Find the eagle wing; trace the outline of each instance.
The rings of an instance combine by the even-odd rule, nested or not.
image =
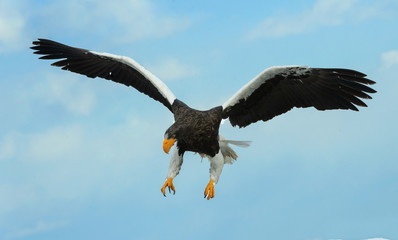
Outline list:
[[[131,58],[105,53],[100,53],[84,49],[69,46],[53,41],[45,39],[38,39],[38,41],[34,41],[31,49],[35,50],[35,54],[43,55],[39,59],[61,59],[51,65],[61,67],[62,69],[81,74],[91,78],[99,77],[133,87],[139,91],[160,102],[171,111],[173,102],[176,98],[169,88],[159,79]]]
[[[366,93],[374,93],[377,91],[365,85],[371,85],[375,83],[374,81],[367,79],[365,74],[349,69],[315,68],[311,68],[303,66],[281,66],[279,67],[272,67],[265,70],[244,86],[226,102],[222,105],[223,109],[223,118],[229,118],[231,124],[234,126],[244,127],[259,120],[266,121],[271,119],[290,110],[294,107],[303,108],[310,107],[314,107],[319,110],[340,109],[349,109],[358,111],[356,105],[364,107],[368,106],[359,98],[368,99],[372,98]]]

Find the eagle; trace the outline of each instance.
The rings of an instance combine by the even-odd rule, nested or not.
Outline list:
[[[250,142],[226,140],[219,132],[219,128],[223,119],[228,119],[231,125],[242,128],[258,121],[267,121],[294,108],[304,108],[313,107],[319,110],[345,109],[358,111],[357,106],[368,107],[361,99],[371,99],[370,95],[377,92],[369,86],[376,83],[367,78],[365,74],[351,69],[335,68],[313,68],[305,66],[275,66],[266,69],[255,77],[240,89],[221,106],[217,106],[206,111],[201,111],[190,107],[175,96],[169,88],[158,78],[131,58],[107,53],[102,53],[66,45],[47,39],[38,39],[32,43],[31,49],[43,59],[56,60],[51,65],[92,78],[99,77],[132,87],[161,103],[174,115],[174,123],[164,132],[163,151],[168,154],[173,145],[175,146],[171,154],[167,177],[160,191],[166,196],[166,190],[175,194],[173,179],[178,175],[182,165],[184,153],[188,151],[198,153],[203,157],[208,158],[210,163],[210,179],[204,191],[204,197],[208,200],[215,196],[214,188],[218,181],[223,168],[224,164],[233,162],[239,157],[229,145],[248,146]]]

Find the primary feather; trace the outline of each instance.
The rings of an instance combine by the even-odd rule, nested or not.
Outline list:
[[[176,98],[169,88],[159,79],[131,58],[107,53],[100,53],[80,48],[71,47],[57,42],[45,39],[38,39],[38,41],[34,41],[31,49],[35,50],[35,54],[44,55],[39,59],[61,59],[51,65],[59,67],[65,70],[85,75],[91,78],[99,77],[133,87],[139,91],[160,102],[172,112],[171,106]]]
[[[269,120],[276,116],[284,113],[295,107],[303,108],[308,107],[314,107],[319,110],[340,109],[345,109],[358,110],[355,105],[366,107],[366,104],[359,98],[372,99],[367,93],[375,93],[376,91],[366,85],[370,85],[375,83],[374,81],[367,79],[365,74],[352,70],[344,69],[311,68],[303,66],[282,66],[280,67],[272,67],[265,70],[244,86],[226,102],[222,105],[223,109],[223,118],[228,118],[233,126],[237,125],[243,127],[260,120],[265,121]]]

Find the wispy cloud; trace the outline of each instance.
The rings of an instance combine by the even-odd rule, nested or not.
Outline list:
[[[122,0],[117,3],[103,0],[98,1],[90,0],[70,0],[72,1],[57,2],[48,6],[45,6],[43,18],[43,24],[48,25],[48,27],[54,31],[59,30],[71,30],[75,32],[80,32],[89,33],[94,36],[99,35],[106,35],[108,39],[115,41],[128,42],[141,39],[166,37],[183,30],[190,26],[190,22],[189,17],[168,15],[156,7],[151,1],[131,0]],[[48,19],[54,19],[54,23],[48,22]],[[62,23],[55,19],[63,19]]]
[[[177,80],[183,78],[192,76],[198,73],[199,72],[198,68],[182,62],[177,59],[173,58],[168,58],[162,61],[161,61],[150,67],[150,70],[157,76],[163,80]]]
[[[156,152],[152,143],[157,142],[158,133],[162,131],[159,123],[153,125],[135,116],[127,119],[116,125],[103,128],[100,123],[89,123],[49,126],[44,130],[33,133],[22,132],[0,140],[0,146],[3,156],[12,158],[9,164],[18,166],[27,165],[31,166],[28,172],[19,171],[14,174],[13,178],[23,179],[23,185],[18,181],[6,181],[8,175],[1,175],[0,180],[0,195],[6,197],[0,198],[0,223],[11,213],[17,209],[34,206],[44,212],[48,211],[49,202],[70,200],[77,201],[83,201],[92,194],[92,190],[96,189],[96,195],[107,197],[129,187],[139,179],[141,172],[140,168],[141,163],[135,159],[150,159]],[[108,185],[117,186],[108,189]],[[140,139],[140,141],[133,142],[134,139]],[[157,151],[161,153],[160,146]]]
[[[23,43],[24,39],[24,29],[26,24],[26,20],[24,14],[19,10],[19,6],[20,2],[19,1],[5,0],[0,2],[0,52],[8,52],[20,48]]]
[[[386,238],[370,238],[368,239],[363,239],[366,240],[390,240]]]
[[[369,238],[365,239],[362,240],[388,240],[390,239],[382,238]],[[339,238],[337,239],[327,239],[330,240],[345,240],[343,239]],[[310,239],[313,240],[322,240],[322,238],[316,238],[314,239]]]
[[[9,135],[4,136],[2,140],[0,140],[0,160],[6,159],[9,158],[15,153],[16,145],[15,139],[13,135],[11,134],[7,134]]]
[[[392,50],[387,52],[386,52],[382,54],[381,59],[382,57],[382,67],[387,68],[389,68],[395,65],[398,65],[398,50]]]
[[[97,1],[91,0],[85,0],[55,1],[47,2],[40,6],[40,11],[28,11],[34,8],[29,1],[22,1],[4,0],[0,2],[0,53],[5,52],[10,52],[22,49],[27,46],[30,40],[34,38],[33,33],[44,35],[54,35],[60,33],[66,35],[71,33],[76,34],[83,34],[95,37],[101,37],[106,36],[107,41],[122,42],[130,42],[143,39],[168,37],[172,35],[188,28],[192,24],[188,16],[176,16],[168,13],[157,7],[148,0],[143,1],[139,0],[122,0],[115,4],[113,2],[102,0]],[[40,5],[40,3],[35,3],[35,5]]]
[[[31,142],[28,151],[29,155],[33,158],[41,161],[46,160],[51,160],[56,161],[61,158],[79,149],[83,142],[83,129],[78,126],[66,126],[64,127],[58,127],[51,129],[46,132],[34,135],[30,137]]]
[[[9,239],[13,239],[26,237],[49,231],[65,226],[67,224],[64,222],[52,222],[38,221],[35,226],[22,229],[10,234],[5,238]]]
[[[95,96],[94,92],[90,88],[86,81],[81,81],[78,76],[68,73],[58,73],[56,74],[47,74],[45,80],[39,82],[33,87],[33,91],[30,93],[41,99],[41,100],[49,105],[53,105],[60,104],[71,113],[85,115],[89,114],[95,104]]]
[[[360,0],[317,0],[311,9],[304,10],[303,12],[290,15],[284,15],[266,18],[255,27],[247,34],[246,39],[251,40],[262,38],[274,37],[275,38],[304,33],[321,27],[326,27],[337,26],[342,24],[353,18],[357,20],[362,20],[376,15],[380,7],[359,5]]]

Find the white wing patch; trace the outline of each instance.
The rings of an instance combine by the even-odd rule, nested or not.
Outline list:
[[[91,53],[96,55],[114,59],[115,60],[125,64],[131,67],[140,73],[157,88],[162,95],[162,96],[166,98],[170,104],[171,106],[176,98],[169,88],[168,88],[166,84],[150,72],[134,60],[128,57],[116,55],[108,53],[101,53],[93,51],[88,51]]]
[[[288,70],[295,68],[296,72],[295,73],[299,75],[300,74],[305,72],[308,68],[307,66],[275,66],[266,69],[245,85],[237,92],[227,101],[222,105],[223,109],[225,109],[228,107],[233,106],[238,103],[241,99],[245,100],[257,89],[266,81],[273,78],[275,75],[287,73],[288,75]]]

